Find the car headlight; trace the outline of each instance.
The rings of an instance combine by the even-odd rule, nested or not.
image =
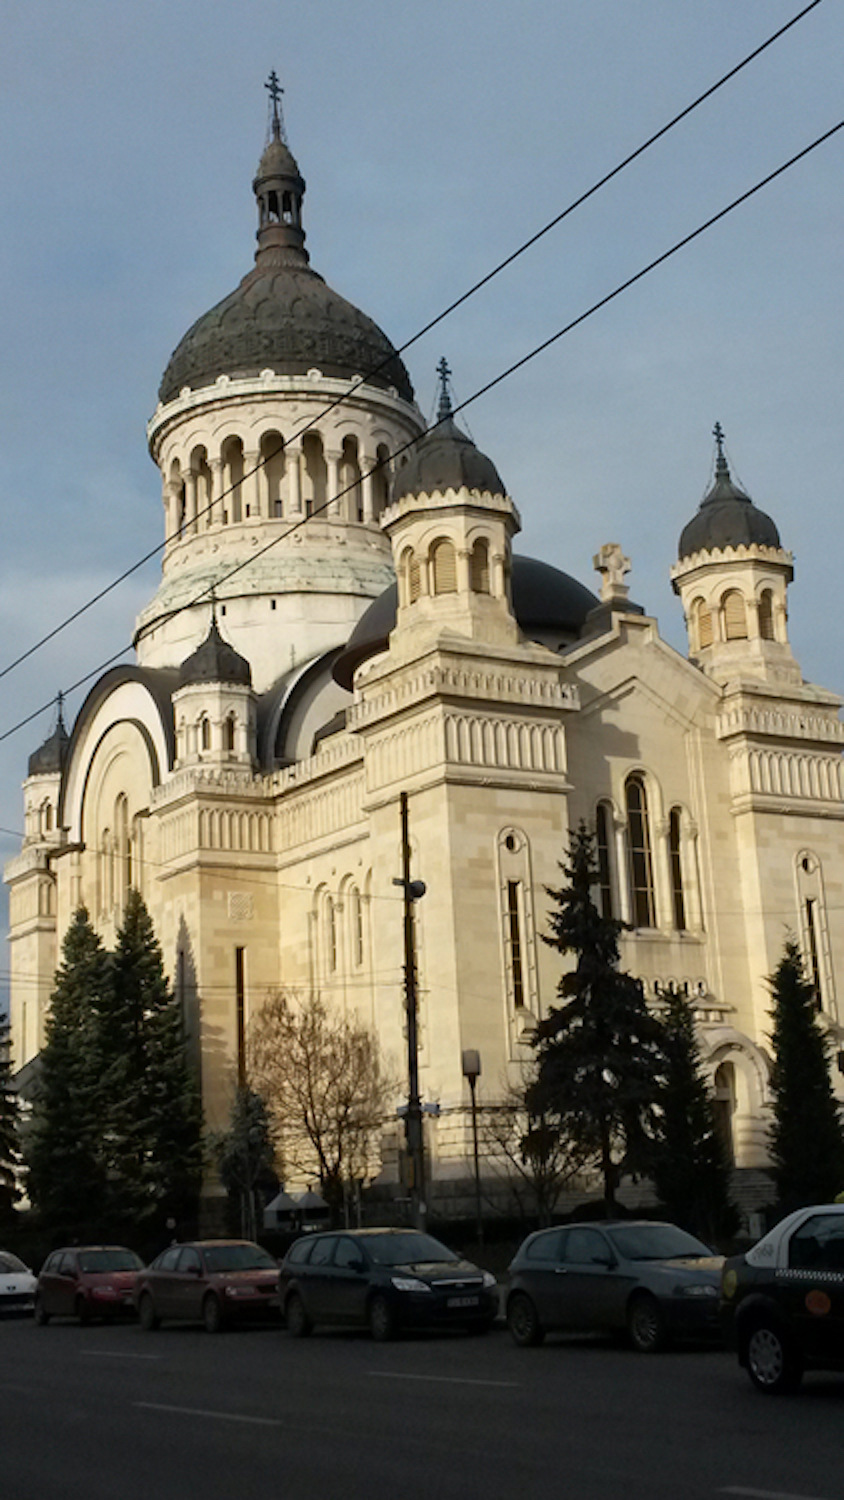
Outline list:
[[[431,1288],[428,1284],[416,1278],[410,1277],[392,1276],[391,1283],[394,1288],[399,1291],[408,1293],[425,1292],[430,1292]]]
[[[718,1289],[715,1285],[708,1283],[689,1283],[675,1288],[675,1294],[683,1297],[714,1298],[718,1297],[719,1293]]]
[[[484,1288],[490,1290],[497,1287],[497,1278],[492,1273],[484,1272],[483,1275],[483,1284]]]

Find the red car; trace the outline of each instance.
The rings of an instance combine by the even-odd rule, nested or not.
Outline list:
[[[36,1322],[44,1326],[52,1316],[76,1316],[82,1324],[94,1318],[113,1319],[122,1314],[131,1314],[134,1309],[133,1295],[137,1276],[144,1264],[133,1251],[121,1246],[82,1246],[55,1250],[48,1257],[38,1277],[34,1312]]]
[[[208,1240],[174,1245],[162,1252],[138,1278],[135,1289],[135,1303],[142,1328],[152,1332],[164,1319],[202,1321],[209,1332],[219,1332],[234,1321],[278,1316],[278,1264],[265,1250],[250,1241]]]

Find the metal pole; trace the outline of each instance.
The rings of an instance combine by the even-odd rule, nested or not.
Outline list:
[[[424,1169],[423,1124],[418,1072],[418,1021],[416,984],[415,941],[410,871],[410,849],[408,819],[408,794],[403,791],[400,795],[402,850],[402,873],[404,924],[404,970],[408,1065],[408,1104],[406,1118],[406,1139],[412,1177],[410,1186],[411,1214],[414,1227],[424,1230],[426,1211]]]
[[[477,1237],[478,1243],[482,1246],[484,1238],[479,1157],[476,1092],[477,1075],[470,1075],[468,1079],[470,1089],[473,1141]]]

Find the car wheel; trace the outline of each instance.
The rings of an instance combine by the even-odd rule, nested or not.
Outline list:
[[[631,1301],[628,1308],[627,1321],[628,1334],[634,1349],[641,1353],[654,1353],[664,1348],[669,1340],[665,1317],[655,1298],[648,1293],[638,1293]]]
[[[225,1325],[222,1306],[219,1300],[215,1295],[209,1294],[205,1298],[202,1305],[202,1316],[205,1329],[209,1334],[216,1334],[222,1332]]]
[[[300,1295],[292,1294],[285,1305],[285,1317],[287,1329],[291,1337],[300,1339],[309,1336],[313,1329],[313,1324],[307,1313]]]
[[[517,1345],[524,1347],[539,1345],[545,1337],[545,1331],[542,1327],[534,1303],[525,1293],[517,1292],[512,1295],[507,1305],[507,1325],[512,1338]]]
[[[147,1332],[153,1331],[159,1327],[160,1319],[156,1312],[152,1296],[146,1292],[141,1295],[138,1306],[138,1317],[141,1328]]]
[[[745,1350],[746,1365],[751,1381],[758,1390],[765,1394],[780,1394],[795,1390],[799,1386],[802,1376],[802,1368],[787,1340],[773,1321],[758,1320],[747,1335]]]
[[[372,1300],[369,1307],[368,1319],[371,1336],[376,1342],[385,1342],[390,1341],[396,1337],[398,1330],[396,1315],[387,1298],[381,1294],[377,1294]]]
[[[49,1321],[50,1316],[45,1309],[41,1297],[36,1295],[34,1306],[34,1321],[39,1326],[46,1326]]]
[[[91,1311],[89,1305],[84,1297],[78,1296],[75,1302],[75,1313],[81,1326],[86,1325],[91,1322]]]

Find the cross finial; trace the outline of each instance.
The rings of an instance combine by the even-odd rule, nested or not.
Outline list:
[[[272,129],[274,138],[279,139],[283,138],[283,128],[281,110],[281,97],[284,91],[279,82],[275,69],[273,69],[268,80],[264,86],[269,93],[272,101]]]
[[[724,433],[720,421],[716,421],[713,431],[717,446],[716,467],[716,472],[720,473],[726,471],[727,467],[724,451]]]
[[[213,583],[210,589],[211,617],[211,624],[213,628],[217,623],[216,610],[216,593]]]
[[[64,729],[63,716],[63,704],[64,694],[60,689],[56,694],[57,712],[57,729]]]
[[[436,366],[440,381],[439,403],[437,417],[439,422],[446,420],[452,413],[451,397],[449,391],[449,381],[451,374],[451,370],[444,355]]]
[[[629,590],[624,582],[624,578],[631,568],[630,558],[626,557],[618,544],[604,544],[593,558],[593,567],[602,577],[601,594],[602,603],[625,600],[628,596]]]

